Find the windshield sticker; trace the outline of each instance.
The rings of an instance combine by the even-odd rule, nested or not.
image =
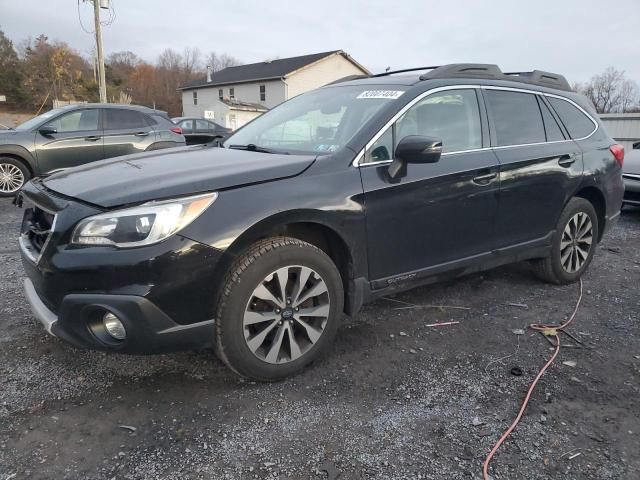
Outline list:
[[[355,98],[362,99],[396,99],[400,97],[404,93],[403,91],[383,90],[371,90],[367,91],[364,91]]]

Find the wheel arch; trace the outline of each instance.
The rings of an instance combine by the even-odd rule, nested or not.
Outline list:
[[[606,198],[602,191],[597,186],[590,185],[582,188],[576,192],[575,197],[583,198],[591,203],[596,211],[598,222],[598,242],[600,242],[604,233],[606,210]]]
[[[4,146],[0,151],[0,157],[11,158],[21,162],[26,166],[32,176],[36,175],[36,168],[35,162],[32,156],[25,148],[19,147]]]
[[[353,301],[349,301],[353,294],[353,281],[357,270],[354,250],[345,239],[346,235],[339,230],[322,212],[308,211],[289,212],[280,213],[263,220],[245,231],[234,240],[227,250],[231,259],[240,255],[256,242],[266,238],[284,236],[298,239],[309,243],[320,249],[330,257],[337,267],[342,279],[345,293],[345,311],[349,314],[354,313]]]

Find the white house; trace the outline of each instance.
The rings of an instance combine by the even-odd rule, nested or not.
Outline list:
[[[341,50],[333,51],[230,67],[209,75],[206,80],[196,81],[181,87],[182,95],[183,116],[208,118],[223,126],[233,129],[238,128],[273,107],[295,96],[344,77],[355,75],[368,75],[369,71]]]

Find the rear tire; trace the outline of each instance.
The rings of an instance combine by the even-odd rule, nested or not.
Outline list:
[[[261,381],[277,381],[297,373],[325,352],[334,340],[343,309],[344,293],[340,274],[330,257],[317,247],[297,239],[285,237],[275,237],[258,242],[236,261],[225,278],[218,303],[216,318],[216,352],[223,362],[239,375]]]
[[[563,211],[557,224],[553,239],[551,252],[548,257],[532,261],[533,271],[539,278],[547,282],[557,284],[568,284],[579,280],[587,269],[592,260],[596,247],[599,235],[597,214],[592,204],[584,198],[574,197],[568,203]]]
[[[25,183],[31,178],[31,174],[27,166],[20,160],[10,157],[0,157],[0,197],[11,197],[21,190]]]

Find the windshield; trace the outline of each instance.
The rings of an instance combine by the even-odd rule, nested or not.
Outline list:
[[[35,117],[21,124],[14,129],[20,131],[27,131],[37,126],[44,121],[64,111],[63,109],[54,109],[49,111]]]
[[[297,96],[259,117],[230,137],[223,145],[228,148],[244,148],[248,146],[295,153],[321,154],[336,151],[343,147],[372,116],[386,104],[404,94],[404,87],[394,85],[385,87],[366,85],[354,85],[319,89]]]

